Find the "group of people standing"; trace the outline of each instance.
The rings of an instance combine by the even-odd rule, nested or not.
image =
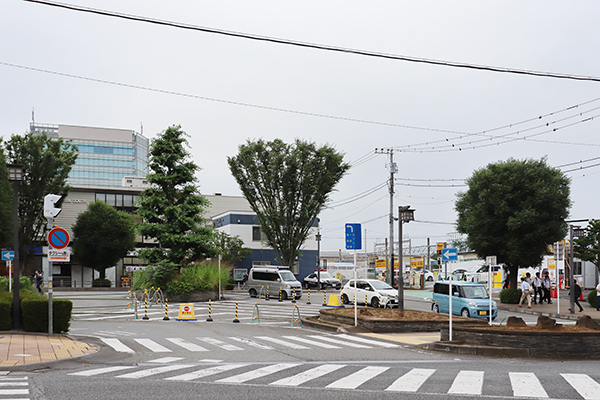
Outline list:
[[[546,273],[543,279],[540,277],[540,273],[538,271],[532,281],[531,275],[528,271],[526,275],[521,277],[521,286],[522,294],[519,302],[518,307],[522,307],[522,303],[526,298],[528,306],[526,307],[531,308],[531,304],[542,304],[545,300],[548,304],[552,304],[551,295],[551,281],[548,273]]]

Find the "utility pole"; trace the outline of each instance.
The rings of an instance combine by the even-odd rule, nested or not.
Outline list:
[[[394,211],[393,206],[394,184],[394,175],[397,171],[397,167],[393,160],[394,148],[381,149],[375,148],[375,154],[388,154],[390,158],[389,167],[390,171],[389,188],[390,199],[389,214],[389,227],[390,261],[391,270],[389,274],[389,282],[393,287],[394,281],[394,255],[393,251],[394,243],[394,218],[393,213]]]

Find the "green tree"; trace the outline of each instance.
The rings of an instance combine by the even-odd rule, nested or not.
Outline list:
[[[187,136],[180,126],[172,126],[155,138],[150,146],[149,163],[150,173],[147,178],[150,187],[142,192],[137,213],[144,219],[138,226],[139,233],[145,237],[156,239],[161,247],[141,250],[139,256],[151,263],[161,263],[165,265],[180,265],[185,262],[190,262],[203,259],[215,253],[211,246],[212,228],[206,226],[206,221],[203,216],[209,204],[208,200],[199,193],[194,175],[198,168],[189,158]]]
[[[540,160],[525,160],[521,161],[512,159],[487,166],[474,172],[467,182],[469,187],[467,191],[458,193],[455,208],[458,213],[457,228],[460,233],[468,234],[467,245],[481,257],[496,255],[499,263],[503,263],[509,266],[511,287],[516,288],[518,268],[538,265],[546,251],[547,245],[565,237],[567,225],[564,219],[568,217],[570,205],[570,180],[560,170],[548,166],[544,157]]]
[[[233,263],[244,259],[250,255],[252,251],[250,248],[244,247],[242,239],[238,236],[232,236],[224,232],[215,230],[213,234],[212,244],[217,254],[222,255],[222,260],[229,263]]]
[[[600,272],[600,220],[591,220],[585,230],[585,235],[574,239],[574,253],[580,260],[592,262]]]
[[[59,138],[55,139],[51,138],[45,133],[27,133],[23,136],[12,135],[5,145],[6,157],[8,162],[23,165],[24,171],[24,180],[20,183],[19,196],[19,218],[20,222],[19,237],[19,252],[23,275],[29,275],[32,271],[27,270],[27,264],[33,255],[32,247],[36,245],[45,232],[47,223],[43,215],[43,202],[44,196],[51,193],[66,197],[70,189],[67,183],[67,177],[77,158],[77,147],[70,142]]]
[[[133,216],[125,212],[117,210],[101,201],[95,201],[89,205],[86,211],[78,215],[75,223],[72,227],[73,237],[71,244],[75,260],[82,265],[98,271],[101,279],[105,279],[105,270],[116,265],[119,260],[126,256],[127,252],[135,248],[135,224]]]
[[[0,226],[4,227],[0,231],[0,247],[5,248],[13,248],[13,243],[14,239],[13,234],[13,186],[12,182],[8,181],[8,176],[6,164],[6,158],[3,152],[0,151]]]
[[[259,220],[261,231],[265,234],[266,242],[275,250],[279,264],[292,267],[307,237],[311,227],[318,215],[323,209],[330,193],[351,166],[343,161],[343,155],[330,146],[317,147],[315,143],[296,140],[294,144],[287,144],[278,139],[271,142],[259,140],[240,145],[238,156],[228,158],[230,170]]]

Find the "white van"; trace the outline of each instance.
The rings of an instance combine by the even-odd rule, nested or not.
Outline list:
[[[289,269],[275,266],[261,266],[259,267],[253,267],[250,271],[248,277],[248,290],[250,297],[255,297],[265,295],[268,293],[270,298],[279,298],[281,288],[281,299],[285,300],[293,297],[298,300],[302,295],[302,287],[300,283]]]

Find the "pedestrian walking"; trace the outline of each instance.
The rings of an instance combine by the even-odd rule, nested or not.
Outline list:
[[[582,293],[581,288],[577,283],[576,279],[573,279],[573,283],[574,297],[575,298],[574,303],[575,304],[579,307],[579,312],[581,312],[583,311],[583,307],[580,305],[579,300],[580,297]],[[573,310],[570,309],[568,310],[573,312],[574,310]]]
[[[518,307],[522,307],[522,303],[524,299],[527,299],[528,304],[527,308],[531,308],[530,286],[526,279],[526,277],[521,277],[521,285],[522,295],[519,302]]]
[[[537,305],[537,299],[539,296],[539,304],[543,304],[543,291],[542,289],[543,283],[539,272],[536,272],[536,275],[533,280],[533,290],[534,290],[532,303]]]
[[[550,279],[549,274],[546,274],[544,277],[543,282],[544,300],[546,300],[548,304],[552,304],[551,297],[551,291],[552,283]]]
[[[502,283],[503,281],[502,289],[508,289],[509,285],[509,276],[508,267],[504,266],[503,268]]]
[[[42,293],[43,279],[43,275],[39,270],[35,270],[34,275],[33,275],[35,287],[38,291],[40,293]]]

